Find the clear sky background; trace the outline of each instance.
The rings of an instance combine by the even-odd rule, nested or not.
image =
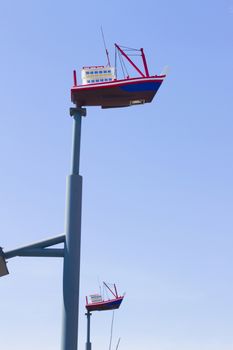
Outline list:
[[[147,348],[159,350],[228,350],[233,348],[233,292],[232,253],[233,165],[232,161],[233,69],[233,0],[177,1],[156,0],[132,1],[97,1],[8,0],[0,3],[0,97],[1,103],[0,152],[0,243],[6,250],[58,234],[64,231],[65,180],[70,171],[70,157],[72,122],[69,113],[73,68],[79,72],[83,65],[100,65],[106,63],[100,29],[103,24],[108,47],[113,57],[113,42],[132,47],[144,47],[151,74],[159,73],[166,64],[170,67],[170,73],[152,104],[122,109],[104,110],[88,107],[88,116],[83,121],[82,138],[81,171],[84,180],[83,199],[82,250],[79,349],[84,349],[86,325],[84,304],[86,294],[98,291],[98,279],[117,283],[120,291],[127,293],[121,309],[115,313],[114,350],[118,337],[122,337],[119,350],[139,350]],[[62,259],[16,258],[8,262],[10,275],[0,280],[0,349],[55,350],[60,349],[62,290]],[[93,350],[108,350],[112,313],[97,313],[92,316],[92,332]]]

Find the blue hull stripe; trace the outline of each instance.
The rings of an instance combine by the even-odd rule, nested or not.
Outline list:
[[[131,92],[151,91],[157,91],[159,88],[161,84],[161,82],[147,82],[143,83],[137,83],[124,86],[121,86],[120,89],[124,91]]]

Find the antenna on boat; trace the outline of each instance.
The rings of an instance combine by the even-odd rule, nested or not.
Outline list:
[[[98,281],[100,294],[103,298],[102,291],[102,290],[99,277],[98,276]]]
[[[104,45],[107,58],[108,64],[108,66],[111,66],[110,62],[109,55],[106,45],[104,34],[102,26],[101,25],[101,29],[102,37]]]
[[[121,61],[122,71],[123,69],[122,63],[124,63],[123,59],[122,61],[122,57],[123,57],[129,62],[132,67],[134,67],[137,72],[144,78],[149,78],[150,76],[148,68],[146,59],[143,48],[137,49],[127,47],[123,46],[119,46],[119,45],[115,43],[115,47],[118,51],[118,55],[120,52],[119,58],[121,58]],[[145,72],[144,74],[139,68],[132,60],[129,56],[141,56]],[[126,53],[125,51],[127,51],[127,55]]]

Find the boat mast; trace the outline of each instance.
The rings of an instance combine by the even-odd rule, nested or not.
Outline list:
[[[129,62],[143,78],[144,76],[145,78],[145,74],[134,64],[134,63],[128,56],[120,47],[120,46],[115,43],[115,46],[120,52]],[[147,69],[146,74],[148,73],[149,74],[148,69]],[[145,56],[144,56],[144,60],[145,60]],[[146,76],[150,76],[148,75],[146,75]],[[141,52],[143,52],[142,50]],[[145,66],[147,67],[147,65]],[[144,52],[143,54],[144,55]]]
[[[118,298],[118,295],[116,285],[114,283],[115,294],[116,292],[116,298]]]
[[[143,48],[141,48],[140,51],[141,51],[142,59],[146,75],[146,77],[149,77],[149,72],[147,64],[146,59]]]
[[[101,28],[102,37],[104,45],[107,58],[109,68],[111,66],[110,62],[109,53],[107,49],[104,35],[102,25]]]
[[[111,293],[115,298],[118,298],[117,291],[116,294],[114,294],[110,287],[104,282],[103,283]],[[116,289],[115,288],[115,290],[116,290]]]

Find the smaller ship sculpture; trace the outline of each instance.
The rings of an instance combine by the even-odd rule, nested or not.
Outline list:
[[[113,284],[113,288],[112,288],[105,282],[103,282],[103,295],[99,294],[93,294],[89,296],[89,299],[86,295],[86,310],[90,312],[95,311],[114,310],[119,308],[124,298],[124,295],[119,297],[117,289],[115,284]],[[111,293],[111,297],[108,297],[106,300],[104,297],[104,290],[105,290]]]

